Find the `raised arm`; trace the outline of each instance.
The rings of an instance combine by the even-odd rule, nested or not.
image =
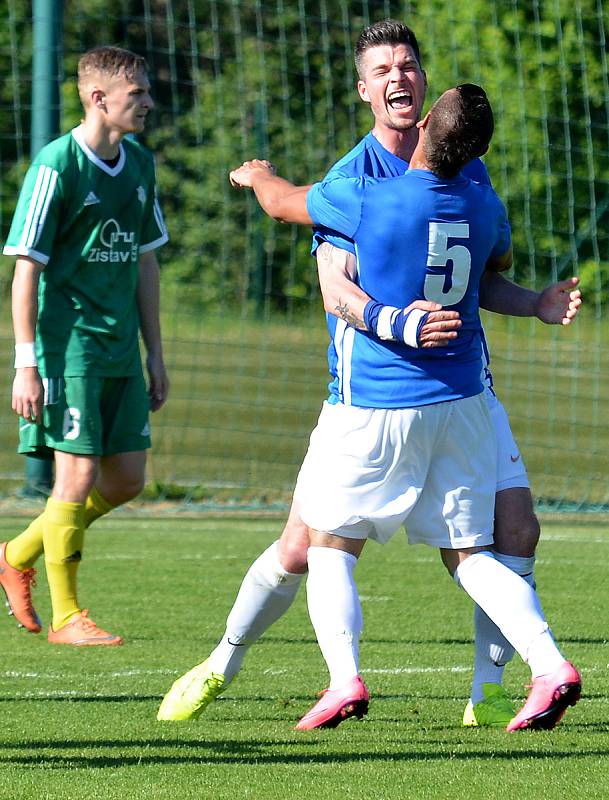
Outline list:
[[[480,285],[480,306],[485,309],[497,313],[514,316],[534,316],[547,324],[557,324],[568,325],[577,314],[582,301],[580,291],[577,287],[579,283],[579,277],[574,277],[552,284],[540,292],[524,288],[510,281],[498,273],[486,271],[483,276]]]
[[[247,161],[240,167],[230,172],[229,177],[231,184],[238,188],[252,188],[259,203],[263,210],[274,219],[281,222],[298,224],[311,225],[312,221],[307,211],[306,196],[310,186],[297,186],[275,174],[275,169],[269,161],[255,159],[251,161]]]
[[[320,286],[326,311],[343,320],[350,326],[360,330],[369,330],[364,319],[364,312],[369,303],[375,301],[355,283],[356,267],[355,255],[325,242],[319,246],[316,253]],[[426,313],[426,319],[418,330],[417,343],[419,347],[430,348],[444,345],[456,337],[458,328],[462,325],[457,311],[445,311],[440,304],[428,301],[416,301],[402,311],[407,314],[415,308]]]
[[[38,287],[40,275],[43,269],[43,264],[28,258],[17,258],[12,285],[12,314],[15,339],[15,375],[12,391],[12,408],[16,414],[23,417],[28,422],[41,422],[44,398],[43,386],[38,370],[34,347],[38,312]]]

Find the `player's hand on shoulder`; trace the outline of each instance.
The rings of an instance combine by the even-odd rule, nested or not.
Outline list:
[[[44,389],[37,367],[24,367],[16,370],[12,391],[12,409],[17,415],[22,417],[28,422],[41,422],[44,402]]]
[[[253,184],[252,181],[256,175],[276,175],[276,168],[269,160],[254,159],[245,162],[239,167],[233,170],[229,174],[229,178],[231,185],[237,188],[251,188]]]
[[[404,310],[407,312],[413,309],[419,309],[427,312],[427,317],[420,329],[417,336],[418,348],[431,348],[444,346],[456,337],[461,324],[459,312],[452,310],[446,310],[439,304],[434,302],[421,300],[413,302]]]
[[[577,288],[579,284],[579,278],[574,276],[565,280],[559,281],[549,286],[540,293],[536,308],[536,315],[543,322],[547,324],[556,324],[569,325],[577,314],[582,302],[581,291]]]

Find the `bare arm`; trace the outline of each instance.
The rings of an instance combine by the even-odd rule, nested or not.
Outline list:
[[[356,262],[353,253],[335,247],[325,241],[318,249],[316,253],[320,286],[324,302],[324,307],[327,312],[343,320],[350,326],[360,330],[368,330],[364,318],[364,309],[371,299],[354,281],[356,273]],[[419,334],[418,341],[419,347],[435,347],[444,345],[451,339],[455,338],[461,323],[458,312],[443,310],[441,305],[427,301],[415,301],[407,310],[417,308],[430,313]]]
[[[38,312],[38,284],[43,265],[31,259],[20,257],[16,262],[12,286],[12,317],[16,345],[31,343],[35,342],[36,327]],[[44,397],[43,387],[37,366],[27,366],[16,369],[12,392],[12,407],[16,414],[23,417],[28,422],[41,421]]]
[[[242,166],[230,172],[229,177],[231,184],[238,188],[252,188],[260,205],[265,212],[274,219],[281,222],[309,225],[313,224],[307,210],[306,201],[306,196],[310,186],[297,186],[275,174],[275,169],[270,162],[262,160],[245,161]]]
[[[325,243],[317,249],[318,272],[325,310],[329,313],[340,318],[356,329],[368,330],[364,319],[364,310],[371,299],[355,282],[355,260],[352,254]],[[253,160],[230,172],[231,185],[242,188],[252,188],[263,210],[273,218],[279,221],[312,225],[313,221],[307,212],[306,197],[310,185],[297,187],[288,181],[276,175],[273,165],[269,161]],[[457,336],[457,330],[462,325],[457,311],[444,311],[440,304],[427,301],[417,301],[402,311],[417,309],[427,312],[427,318],[419,330],[417,341],[419,347],[432,347],[441,346]],[[500,266],[503,270],[508,266]]]
[[[580,278],[574,277],[552,284],[542,291],[538,292],[519,286],[499,274],[486,271],[483,276],[480,285],[480,306],[487,310],[506,315],[517,316],[536,317],[546,324],[557,324],[568,325],[577,314],[582,301],[580,292],[577,288]]]
[[[167,398],[169,387],[169,382],[164,365],[160,321],[160,287],[158,263],[154,250],[140,255],[139,274],[137,293],[137,301],[140,323],[140,329],[147,353],[146,363],[149,377],[149,386],[150,406],[152,411],[156,411],[163,405]]]
[[[362,330],[368,330],[363,318],[365,307],[371,298],[354,282],[356,273],[356,263],[355,256],[347,250],[340,249],[325,242],[318,247],[316,254],[319,281],[326,312],[343,319],[349,326]]]

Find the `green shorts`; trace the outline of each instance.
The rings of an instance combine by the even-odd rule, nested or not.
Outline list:
[[[143,374],[139,375],[121,378],[105,377],[71,377],[44,379],[45,389],[45,402],[42,424],[29,423],[20,417],[19,443],[18,452],[49,458],[54,450],[83,455],[109,456],[113,454],[143,450],[150,447],[149,414],[150,405]]]

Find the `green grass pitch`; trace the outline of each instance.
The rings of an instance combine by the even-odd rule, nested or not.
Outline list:
[[[160,699],[175,677],[205,657],[223,632],[223,624],[241,579],[251,560],[281,532],[281,519],[153,517],[117,515],[98,523],[88,536],[80,578],[81,598],[101,625],[126,636],[123,648],[51,648],[43,638],[20,631],[9,617],[0,618],[0,800],[206,800],[274,799],[435,800],[606,798],[609,794],[609,625],[607,613],[608,528],[600,522],[544,523],[536,576],[544,607],[564,652],[583,671],[584,697],[554,732],[506,734],[502,731],[462,729],[459,722],[468,694],[472,657],[470,600],[451,583],[433,550],[423,547],[408,548],[400,534],[385,548],[369,544],[356,571],[365,615],[360,664],[371,694],[370,714],[362,722],[348,721],[333,731],[294,732],[293,725],[323,687],[327,676],[307,618],[303,590],[290,611],[249,654],[239,677],[196,723],[156,723],[155,716]],[[506,672],[506,686],[516,700],[524,698],[527,671],[518,658]],[[44,575],[40,574],[35,596],[38,612],[48,622],[49,606]],[[5,518],[0,525],[0,541],[22,528],[23,519]]]

